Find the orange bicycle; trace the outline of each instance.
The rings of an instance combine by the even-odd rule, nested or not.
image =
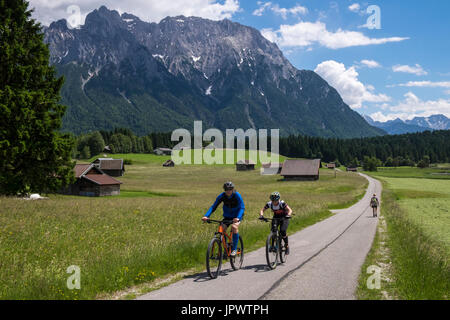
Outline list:
[[[219,228],[209,243],[206,255],[206,265],[209,276],[213,279],[217,278],[221,269],[223,259],[230,259],[230,263],[233,269],[236,270],[240,269],[242,265],[244,257],[244,251],[243,240],[239,234],[239,241],[235,257],[231,257],[232,247],[232,233],[227,233],[224,229],[223,225],[230,226],[234,221],[226,219],[220,221],[218,220],[214,220],[208,219],[206,223],[219,223]]]

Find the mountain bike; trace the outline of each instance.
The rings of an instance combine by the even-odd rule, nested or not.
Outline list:
[[[244,249],[243,240],[239,234],[239,241],[237,249],[236,256],[232,257],[231,255],[233,242],[232,239],[232,232],[227,233],[223,227],[224,223],[227,227],[233,223],[233,220],[223,219],[225,220],[213,220],[209,219],[205,223],[218,223],[219,225],[218,230],[209,243],[206,255],[206,266],[208,274],[212,279],[217,278],[221,269],[223,259],[227,260],[229,258],[233,270],[237,270],[241,268],[244,257]]]
[[[287,259],[286,250],[285,246],[282,245],[282,238],[280,234],[279,229],[280,221],[284,219],[290,219],[290,217],[284,217],[276,218],[278,217],[270,218],[265,218],[263,217],[258,219],[266,222],[273,221],[271,228],[271,232],[267,238],[266,245],[266,257],[267,263],[270,269],[275,269],[278,263],[285,263]]]

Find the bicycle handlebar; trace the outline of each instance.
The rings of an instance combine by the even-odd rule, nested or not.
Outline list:
[[[232,219],[228,219],[218,220],[209,219],[203,222],[206,223],[212,223],[212,222],[221,224],[222,223],[228,221],[230,222],[234,221]]]

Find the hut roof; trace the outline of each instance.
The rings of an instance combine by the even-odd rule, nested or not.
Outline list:
[[[75,173],[75,177],[78,179],[82,179],[84,178],[90,181],[100,185],[111,185],[121,184],[123,183],[104,173],[97,167],[93,164],[79,164],[75,165],[74,169]]]
[[[106,174],[87,174],[82,177],[93,182],[99,185],[114,185],[121,184],[123,183]]]
[[[320,159],[315,159],[311,160],[307,159],[291,159],[285,161],[282,168],[281,175],[286,176],[315,176],[319,174]]]

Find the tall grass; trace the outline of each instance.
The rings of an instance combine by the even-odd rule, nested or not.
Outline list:
[[[4,197],[0,197],[0,299],[92,299],[103,293],[109,293],[146,282],[151,282],[167,275],[203,265],[206,247],[215,230],[215,225],[201,224],[201,218],[220,192],[224,181],[232,180],[243,197],[246,205],[245,217],[240,229],[247,249],[261,247],[268,231],[268,226],[257,220],[258,213],[272,191],[278,190],[296,214],[290,225],[290,233],[329,216],[329,206],[353,201],[363,193],[366,180],[358,175],[339,173],[336,180],[332,172],[322,169],[320,180],[312,182],[280,181],[280,176],[261,176],[257,170],[252,172],[236,172],[233,167],[199,166],[177,166],[173,168],[162,168],[163,159],[157,161],[141,162],[128,166],[125,176],[119,178],[123,183],[121,187],[123,196],[117,197],[92,198],[57,195],[50,195],[48,200],[30,201]],[[78,265],[81,270],[81,290],[68,290],[66,284],[69,275],[65,272],[70,265]],[[218,219],[221,215],[220,209],[212,216]]]
[[[399,178],[397,174],[390,175],[390,178],[382,178],[383,186],[382,204],[380,222],[384,217],[387,227],[386,234],[379,228],[371,250],[362,269],[357,296],[362,299],[383,299],[387,296],[403,299],[448,299],[450,295],[450,264],[448,211],[450,198],[449,180],[435,180],[419,178],[405,178],[405,172],[400,172],[403,178]],[[376,265],[383,266],[384,277],[391,280],[383,282],[381,291],[367,289],[366,282],[368,276],[365,272],[365,268],[370,265]],[[417,176],[416,172],[411,172],[413,177]],[[387,294],[382,294],[383,290]]]

